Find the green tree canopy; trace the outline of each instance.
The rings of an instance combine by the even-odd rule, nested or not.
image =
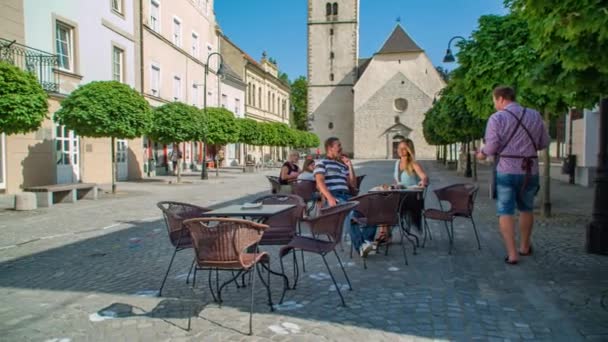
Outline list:
[[[239,141],[246,144],[253,145],[261,145],[261,135],[258,121],[248,118],[237,118],[236,120],[239,127]]]
[[[291,85],[291,94],[290,98],[292,113],[292,127],[304,131],[308,130],[307,123],[307,117],[308,109],[307,105],[308,83],[306,77],[300,75]]]
[[[35,76],[5,62],[0,62],[0,133],[12,134],[21,133],[26,133],[38,129],[43,121],[46,117],[48,111],[47,94],[36,80]]]
[[[109,137],[123,139],[131,139],[139,137],[147,132],[151,123],[151,112],[148,103],[138,92],[127,85],[114,81],[94,81],[80,87],[71,93],[61,104],[61,108],[55,113],[55,117],[61,124],[74,131],[80,136],[93,137]]]
[[[539,52],[540,60],[546,64],[554,64],[552,68],[541,69],[541,71],[552,76],[553,80],[547,83],[553,92],[558,91],[568,97],[571,103],[580,107],[591,106],[595,104],[600,96],[606,95],[608,87],[608,55],[602,52],[608,50],[608,5],[605,1],[589,0],[549,0],[545,1],[523,0],[508,0],[504,2],[519,16],[525,20],[529,27],[532,45]]]
[[[239,130],[239,126],[232,112],[224,108],[207,108],[207,113],[206,117],[207,121],[206,132],[206,137],[205,141],[210,144],[224,145],[226,144],[239,142],[240,135]]]
[[[165,144],[177,143],[191,141],[203,140],[205,118],[201,110],[193,106],[178,102],[171,102],[153,109],[153,114],[152,127],[149,132],[150,138],[160,143]]]

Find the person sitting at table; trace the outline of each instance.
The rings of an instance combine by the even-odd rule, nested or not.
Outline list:
[[[304,162],[301,173],[298,175],[297,179],[298,181],[302,180],[311,181],[315,181],[315,179],[313,173],[315,166],[315,161],[312,159],[308,159]]]
[[[428,178],[421,165],[415,160],[415,148],[412,139],[405,139],[398,143],[398,151],[399,159],[396,161],[394,171],[394,180],[397,186],[402,187],[411,187],[415,186],[424,187],[428,186]],[[405,213],[409,216],[411,222],[418,227],[421,216],[421,211],[420,204],[414,199],[407,198],[405,209],[409,212]],[[375,243],[385,243],[390,242],[390,231],[387,226],[382,226]]]
[[[282,185],[285,185],[292,181],[297,180],[299,173],[299,168],[297,164],[299,157],[299,153],[296,151],[291,151],[288,156],[288,160],[282,165],[280,173],[279,180]]]
[[[416,186],[423,187],[428,186],[428,178],[421,165],[415,160],[415,148],[412,139],[406,139],[399,142],[398,149],[399,160],[396,161],[394,171],[394,179],[397,185],[408,187]]]

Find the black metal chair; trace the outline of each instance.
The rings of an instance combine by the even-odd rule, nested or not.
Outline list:
[[[445,226],[449,241],[449,254],[451,254],[454,240],[454,232],[453,223],[454,219],[458,217],[469,218],[472,223],[478,245],[478,249],[481,249],[478,233],[473,217],[474,204],[479,188],[476,184],[467,183],[463,184],[455,184],[434,190],[440,205],[440,209],[427,209],[423,211],[424,225],[425,232],[424,236],[423,247],[426,241],[426,235],[428,232],[430,240],[432,237],[427,219],[443,221]],[[443,208],[442,201],[450,203],[450,208],[446,209]],[[448,221],[450,224],[449,229],[448,227]]]

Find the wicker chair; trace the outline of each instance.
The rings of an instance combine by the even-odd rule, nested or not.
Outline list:
[[[341,268],[348,283],[350,291],[352,286],[342,263],[335,249],[341,238],[345,219],[348,215],[358,204],[358,202],[347,202],[333,207],[323,208],[319,216],[302,219],[309,224],[312,233],[312,237],[304,236],[295,236],[289,244],[281,248],[280,253],[281,258],[288,254],[291,250],[298,249],[307,252],[319,254],[323,260],[339,295],[343,306],[346,306],[343,296],[334,276],[326,260],[326,255],[331,252],[334,252]]]
[[[302,198],[307,205],[306,210],[306,214],[308,217],[314,209],[319,198],[319,194],[318,194],[315,181],[300,180],[291,184],[292,194],[296,195]]]
[[[355,223],[364,226],[378,226],[382,225],[390,227],[399,225],[400,194],[396,192],[388,192],[374,192],[365,194],[351,198],[351,201],[356,201],[360,203],[355,210],[356,214],[352,221]],[[401,244],[403,252],[405,264],[408,264],[405,246],[403,242],[404,234],[400,228],[401,238]],[[350,255],[352,257],[354,247],[351,242]],[[363,258],[364,267],[366,270],[366,258]],[[387,243],[385,255],[388,255],[388,245]]]
[[[210,211],[210,209],[186,203],[166,201],[157,203],[158,208],[162,211],[171,244],[174,246],[174,251],[159,290],[159,296],[162,296],[162,291],[177,252],[187,249],[192,248],[192,243],[189,233],[184,229],[183,220],[199,217],[204,213]],[[192,271],[192,265],[187,277],[187,283]]]
[[[303,217],[303,215],[306,205],[302,199],[296,195],[277,194],[275,195],[269,195],[258,198],[253,202],[260,202],[264,204],[292,204],[296,206],[291,209],[268,218],[264,223],[270,227],[265,231],[259,245],[276,245],[280,246],[287,245],[296,235],[301,233],[299,222]],[[294,289],[299,275],[299,271],[297,265],[297,261],[294,252]],[[289,288],[288,278],[284,277],[285,283],[285,289]],[[284,275],[284,267],[281,261],[281,269]],[[302,254],[302,264],[304,265],[303,252]],[[283,297],[282,295],[280,302],[282,302]]]
[[[356,188],[351,188],[350,191],[352,196],[356,196],[359,194],[361,187],[362,182],[366,175],[361,175],[356,177]]]
[[[209,288],[215,301],[222,304],[221,291],[229,283],[234,281],[241,275],[251,271],[256,272],[266,288],[268,297],[268,303],[272,312],[273,307],[270,289],[270,272],[266,272],[268,277],[265,283],[258,267],[258,263],[269,264],[269,255],[265,252],[258,252],[257,247],[264,232],[269,226],[241,219],[219,218],[197,218],[183,221],[190,233],[194,248],[196,265],[194,273],[193,287],[195,283],[197,270],[209,270]],[[230,280],[219,286],[219,271],[239,271]],[[255,275],[251,285],[251,300],[249,324],[249,335],[252,335],[252,318],[254,303]],[[212,278],[213,270],[216,274],[216,282],[217,298],[213,291]],[[247,252],[248,248],[254,252]]]
[[[279,177],[273,176],[266,176],[271,185],[271,193],[274,194],[284,193],[287,194],[291,193],[291,185],[289,184],[281,184]]]
[[[457,217],[469,218],[472,223],[478,245],[478,249],[481,249],[480,241],[473,217],[474,204],[479,187],[474,184],[466,183],[468,184],[456,184],[434,190],[440,205],[440,209],[427,209],[423,211],[424,225],[425,232],[424,236],[423,247],[426,241],[426,233],[428,232],[430,238],[432,239],[431,231],[427,222],[427,219],[443,221],[449,238],[449,255],[452,251],[454,238],[453,220]],[[449,209],[443,209],[442,200],[451,204]],[[449,229],[448,227],[448,221],[450,224]]]

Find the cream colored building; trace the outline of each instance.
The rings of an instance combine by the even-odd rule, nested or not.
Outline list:
[[[221,102],[221,87],[217,72],[220,62],[219,57],[213,54],[209,61],[209,73],[207,77],[207,93],[204,95],[204,85],[205,65],[210,54],[219,51],[218,29],[213,8],[213,0],[143,0],[142,43],[143,94],[151,105],[155,107],[171,101],[178,101],[202,108],[205,95],[208,107],[219,107]],[[154,159],[156,167],[150,168],[153,173],[164,174],[171,169],[171,163],[167,159],[173,147],[151,142],[146,138],[146,147],[152,145],[152,149],[148,150],[147,160]],[[199,142],[180,143],[184,168],[196,168],[202,161],[203,145]],[[207,158],[211,159],[213,149],[209,148]]]
[[[137,0],[89,1],[67,0],[63,1],[0,0],[0,34],[3,59],[24,69],[34,72],[49,95],[49,117],[36,132],[0,137],[0,192],[11,194],[21,191],[24,187],[61,183],[84,182],[107,183],[111,181],[111,152],[110,139],[95,139],[79,137],[64,127],[56,125],[53,120],[53,113],[60,108],[61,100],[80,85],[95,80],[117,80],[135,87],[139,84],[137,54],[139,25]],[[117,141],[118,180],[137,179],[142,176],[143,152],[141,139]]]
[[[277,122],[289,124],[290,92],[290,86],[278,77],[278,66],[272,62],[264,55],[259,63],[225,36],[221,35],[221,51],[225,63],[238,74],[242,75],[243,80],[246,84],[245,105],[245,117],[261,122]],[[255,160],[256,162],[284,160],[287,152],[285,148],[262,146],[246,146],[245,154],[248,160]]]
[[[414,141],[418,158],[433,158],[435,150],[426,143],[422,134],[422,121],[425,113],[432,105],[433,98],[445,84],[425,53],[405,31],[401,25],[397,25],[381,47],[371,58],[359,58],[358,50],[359,36],[359,0],[322,1],[318,0],[308,0],[308,74],[309,86],[308,93],[309,123],[322,141],[331,136],[341,138],[345,152],[353,153],[356,158],[393,158],[396,152],[396,145],[400,139],[408,137]]]

